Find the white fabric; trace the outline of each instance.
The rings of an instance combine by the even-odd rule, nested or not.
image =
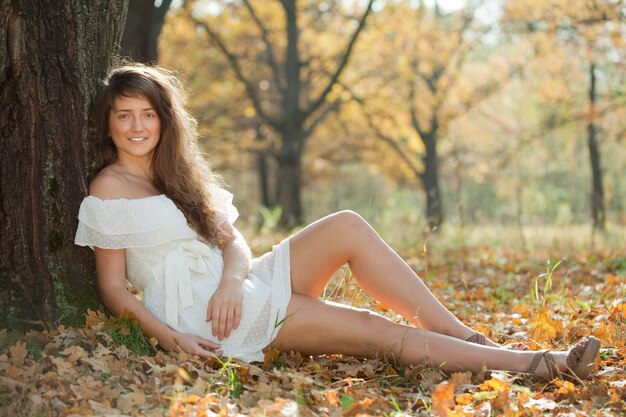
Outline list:
[[[125,249],[127,280],[144,292],[143,303],[155,316],[177,331],[194,334],[220,344],[225,355],[249,362],[263,360],[262,349],[268,345],[276,335],[284,318],[291,293],[290,276],[289,242],[285,240],[261,257],[252,261],[250,274],[242,285],[243,299],[240,325],[227,339],[219,341],[212,336],[212,324],[205,321],[208,303],[219,283],[223,268],[223,259],[221,250],[204,242],[188,224],[183,214],[165,194],[145,198],[104,200],[91,196],[85,198],[80,207],[78,228],[75,239],[76,245],[113,249]],[[210,192],[219,223],[235,221],[239,214],[232,203],[232,194],[212,185]]]

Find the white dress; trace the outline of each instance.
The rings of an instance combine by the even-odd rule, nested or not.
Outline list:
[[[263,360],[263,349],[275,338],[285,317],[291,294],[289,241],[285,240],[275,246],[271,252],[252,260],[250,273],[242,285],[243,295],[241,319],[238,329],[232,331],[229,337],[221,341],[212,336],[212,324],[206,320],[208,302],[219,284],[223,268],[222,250],[203,241],[188,224],[184,215],[165,194],[144,198],[103,200],[93,196],[86,197],[81,205],[78,217],[79,223],[75,239],[76,245],[113,249],[125,248],[127,281],[143,291],[142,304],[158,318],[176,331],[197,335],[220,344],[225,356],[233,357],[248,362]],[[232,194],[218,187],[211,187],[211,197],[218,214],[218,223],[234,222],[239,215],[232,203]]]

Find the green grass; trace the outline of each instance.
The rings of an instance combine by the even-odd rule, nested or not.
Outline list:
[[[114,344],[119,345],[123,345],[136,354],[144,356],[153,356],[155,351],[146,338],[141,329],[139,322],[132,314],[124,312],[117,317],[113,317],[107,321],[106,329]]]
[[[239,374],[235,366],[231,366],[232,358],[229,358],[225,360],[216,357],[216,360],[220,363],[222,367],[220,370],[226,377],[227,382],[227,386],[229,394],[232,398],[239,398],[244,389],[243,385],[240,380]]]
[[[34,359],[34,360],[38,361],[42,357],[45,344],[44,342],[37,340],[30,339],[26,341],[26,347],[27,351],[31,354]]]

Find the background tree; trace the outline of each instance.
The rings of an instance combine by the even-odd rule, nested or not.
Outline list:
[[[165,16],[170,7],[172,0],[129,0],[127,16],[121,43],[122,55],[138,62],[153,63],[158,62],[158,39],[165,20]]]
[[[0,327],[51,327],[59,321],[75,323],[82,318],[87,307],[96,305],[95,272],[91,252],[73,245],[79,203],[87,193],[87,176],[90,170],[89,145],[87,141],[92,106],[98,84],[108,66],[111,52],[119,41],[126,12],[126,2],[112,1],[85,2],[80,0],[63,0],[50,7],[42,7],[35,2],[4,1],[0,7],[0,127],[2,138],[0,145],[0,208],[1,212],[0,274]]]
[[[243,87],[257,121],[257,131],[269,130],[277,139],[267,151],[276,161],[277,168],[276,183],[277,187],[276,200],[282,208],[281,224],[286,227],[292,227],[303,222],[303,213],[301,200],[302,178],[302,157],[307,142],[318,125],[331,113],[337,109],[340,100],[329,100],[330,95],[346,68],[358,38],[372,9],[373,0],[369,0],[358,17],[353,17],[356,10],[346,10],[347,5],[340,1],[324,2],[324,8],[314,3],[300,5],[296,0],[284,0],[262,8],[255,2],[244,0],[240,3],[223,2],[217,11],[200,18],[188,2],[188,14],[208,36],[210,40],[226,59],[237,79]],[[318,46],[327,20],[336,20],[338,16],[345,16],[355,27],[331,53],[330,58]],[[246,28],[246,38],[256,38],[256,49],[250,48],[250,42],[239,43],[228,41],[234,34],[227,34],[218,28],[224,27],[227,20],[242,22],[241,29]],[[266,14],[283,14],[279,26],[271,25],[276,19],[266,19]],[[258,78],[258,74],[268,74],[267,78]]]
[[[438,140],[440,196],[445,204],[444,217],[452,227],[459,223],[471,234],[477,226],[514,223],[522,240],[532,237],[533,227],[576,225],[585,220],[590,201],[580,187],[590,176],[586,140],[588,63],[563,37],[547,31],[508,30],[507,15],[497,6],[491,15],[484,10],[495,3],[487,1],[474,15],[461,40],[455,36],[469,10],[428,9],[422,5],[423,16],[416,13],[420,2],[394,1],[376,3],[385,7],[374,9],[342,75],[326,99],[333,106],[315,128],[302,155],[302,203],[309,221],[339,209],[356,209],[382,230],[391,229],[397,220],[408,226],[388,232],[388,237],[413,242],[424,222],[421,208],[427,203],[419,175],[423,172],[425,147],[410,118],[409,83],[415,83],[417,113],[426,130],[431,109],[440,98]],[[257,200],[271,206],[275,201],[276,157],[282,144],[280,133],[262,120],[248,96],[246,85],[237,78],[227,57],[216,47],[207,47],[207,35],[188,15],[189,10],[172,9],[168,16],[160,42],[161,64],[179,68],[190,92],[191,111],[199,118],[204,145],[214,164],[235,191],[242,218],[252,223],[273,224],[277,211],[260,209]],[[336,67],[336,63],[355,28],[356,20],[345,18],[348,3],[317,0],[298,3],[302,46],[303,73],[303,95],[319,91]],[[602,139],[606,206],[609,216],[624,223],[626,185],[623,181],[624,156],[619,142],[625,137],[624,92],[623,59],[608,62],[598,64],[596,125]],[[267,58],[267,48],[242,0],[234,2],[208,1],[198,18],[207,17],[236,55],[267,113],[280,114],[281,98]],[[286,40],[284,33],[285,12],[279,2],[252,3],[275,46],[275,56],[282,59]],[[428,77],[429,65],[443,60],[450,72],[442,74],[435,97],[418,73],[410,69],[413,55],[419,57],[418,70]],[[258,161],[265,162],[266,181],[259,181]],[[395,141],[393,146],[380,138],[380,132]],[[363,12],[364,3],[356,3],[356,17]],[[623,49],[613,49],[609,55],[623,56]],[[456,41],[461,46],[446,58]]]
[[[505,85],[519,66],[513,60],[508,63],[487,55],[487,48],[478,49],[486,29],[476,22],[477,3],[471,4],[461,11],[443,15],[437,7],[430,9],[423,4],[406,1],[393,3],[377,16],[364,44],[376,46],[367,58],[377,55],[369,65],[382,65],[379,72],[384,75],[372,83],[361,85],[351,91],[356,101],[361,105],[366,121],[374,135],[397,154],[401,162],[420,181],[426,196],[426,217],[429,230],[435,230],[443,223],[444,215],[440,178],[440,164],[439,143],[453,121],[487,99]],[[366,62],[357,68],[369,67]]]
[[[625,5],[623,1],[598,0],[588,1],[578,0],[565,3],[557,0],[541,1],[526,0],[518,2],[506,2],[504,21],[511,30],[533,34],[541,40],[541,34],[551,34],[559,45],[580,58],[577,70],[587,74],[586,90],[572,93],[578,93],[580,105],[573,114],[568,115],[564,121],[584,120],[591,173],[591,210],[594,229],[604,230],[606,218],[605,207],[605,195],[600,140],[602,118],[616,109],[616,101],[623,101],[623,91],[619,84],[612,89],[605,85],[604,100],[599,91],[602,87],[598,81],[598,74],[610,74],[610,66],[617,66],[623,73],[626,40],[624,34]],[[571,71],[571,67],[564,70]]]

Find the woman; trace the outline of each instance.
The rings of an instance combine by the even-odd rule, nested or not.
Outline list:
[[[371,357],[389,353],[403,363],[430,363],[451,370],[495,369],[529,373],[546,378],[568,370],[580,378],[588,377],[601,344],[594,337],[585,338],[570,351],[529,352],[512,345],[505,349],[463,324],[438,301],[408,265],[356,213],[345,211],[323,218],[275,246],[271,252],[252,261],[247,243],[231,223],[238,217],[230,194],[219,187],[217,177],[207,168],[195,146],[196,122],[185,110],[183,92],[178,80],[165,69],[130,64],[113,70],[107,78],[98,102],[99,120],[98,140],[103,166],[90,184],[90,194],[81,205],[76,243],[93,247],[95,251],[98,286],[104,303],[115,315],[127,309],[137,316],[146,335],[155,338],[165,350],[178,349],[203,357],[226,355],[246,361],[262,360],[267,345],[311,354],[338,353]],[[397,324],[372,312],[317,299],[336,270],[346,262],[366,293],[397,311],[416,327]],[[126,288],[126,279],[144,291],[143,302],[138,301]]]

